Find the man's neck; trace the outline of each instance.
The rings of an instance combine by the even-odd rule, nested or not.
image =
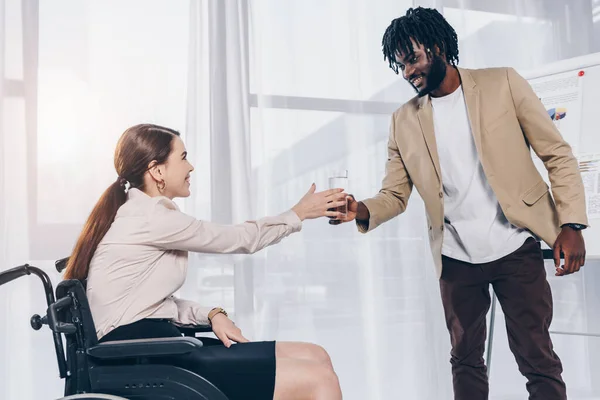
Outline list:
[[[442,82],[437,89],[430,92],[430,96],[435,98],[438,97],[442,97],[452,93],[460,86],[460,76],[457,69],[454,66],[448,65],[446,67],[446,75]]]

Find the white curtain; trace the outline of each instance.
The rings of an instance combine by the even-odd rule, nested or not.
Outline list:
[[[191,1],[190,6],[190,34],[186,142],[192,162],[196,167],[197,184],[193,188],[193,194],[185,203],[186,210],[201,218],[205,218],[218,223],[238,223],[254,218],[250,145],[250,118],[248,102],[248,68],[247,1]],[[190,265],[188,282],[182,290],[182,296],[208,304],[225,306],[235,314],[239,323],[253,313],[253,259],[248,257],[192,255]],[[201,291],[202,286],[218,284],[218,290]]]
[[[53,269],[53,261],[68,254],[83,222],[100,193],[116,177],[111,162],[116,139],[127,126],[147,120],[181,130],[194,166],[192,197],[180,202],[184,210],[197,217],[227,223],[280,213],[292,207],[314,181],[322,191],[333,171],[349,170],[349,192],[361,199],[377,193],[383,174],[390,114],[414,92],[385,65],[381,52],[381,36],[392,19],[404,14],[408,7],[419,4],[437,7],[458,31],[462,67],[511,66],[527,70],[557,60],[600,51],[598,0],[507,1],[403,0],[127,0],[56,0],[50,1],[0,0],[0,57],[0,121],[0,270],[29,262],[44,269],[56,284],[60,277]],[[332,227],[324,220],[306,221],[302,232],[256,255],[241,257],[191,255],[188,279],[180,295],[210,305],[224,305],[252,340],[298,340],[319,343],[329,351],[341,381],[345,399],[451,399],[450,348],[429,249],[422,201],[415,191],[406,214],[366,235],[359,235],[353,225]],[[35,277],[27,277],[0,287],[0,354],[0,388],[1,399],[57,398],[62,392],[47,327],[36,333],[29,326],[29,316],[45,311],[43,292]],[[570,398],[583,399],[599,392],[593,388],[598,348],[575,339],[561,342],[570,384]],[[524,384],[508,351],[500,318],[494,348],[491,399],[524,399]],[[575,342],[576,351],[564,351]]]
[[[220,204],[211,208],[211,217],[215,222],[230,223],[251,217],[250,168],[250,128],[249,123],[247,49],[246,6],[245,2],[234,2],[192,1],[190,5],[190,42],[187,128],[188,146],[202,151],[194,154],[196,163],[207,170],[199,169],[198,174],[209,176],[210,204]],[[204,193],[206,188],[197,184],[195,193]],[[199,201],[192,195],[191,208]],[[206,197],[201,197],[201,201],[206,202]]]

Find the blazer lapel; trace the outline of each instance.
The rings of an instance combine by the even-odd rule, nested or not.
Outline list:
[[[431,103],[428,96],[423,96],[417,101],[419,102],[417,114],[422,132],[424,138],[439,181],[442,182],[439,159],[435,137],[433,119],[433,113]]]
[[[469,120],[472,133],[478,153],[481,159],[482,155],[481,142],[481,122],[479,102],[479,91],[475,82],[472,78],[468,70],[458,68],[461,80]]]

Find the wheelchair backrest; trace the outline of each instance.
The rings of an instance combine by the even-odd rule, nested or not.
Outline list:
[[[57,301],[65,297],[71,297],[71,304],[60,311],[58,317],[60,321],[75,325],[76,329],[74,333],[64,333],[66,340],[66,353],[67,367],[70,373],[65,382],[65,393],[79,393],[83,391],[89,390],[90,384],[89,380],[87,350],[98,343],[97,336],[93,319],[86,296],[85,283],[78,280],[64,280],[57,285],[56,292],[56,297]]]
[[[66,296],[70,296],[74,301],[69,308],[64,310],[66,312],[65,317],[67,322],[75,324],[77,328],[76,334],[82,342],[83,348],[87,349],[97,344],[98,342],[96,331],[86,294],[85,287],[85,282],[74,280],[65,280],[59,283],[56,290],[56,296],[57,300]]]

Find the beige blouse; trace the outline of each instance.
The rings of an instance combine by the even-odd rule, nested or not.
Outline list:
[[[87,285],[87,295],[99,339],[116,328],[146,318],[166,318],[180,324],[194,324],[207,323],[208,312],[215,307],[205,307],[193,302],[176,298],[172,295],[183,285],[186,277],[189,251],[205,253],[252,254],[270,245],[277,243],[290,234],[301,230],[303,224],[295,212],[290,210],[278,216],[264,218],[235,225],[222,225],[198,220],[181,212],[173,201],[165,197],[151,197],[137,189],[130,189],[125,204],[119,208],[115,220],[99,245],[91,261]]]

